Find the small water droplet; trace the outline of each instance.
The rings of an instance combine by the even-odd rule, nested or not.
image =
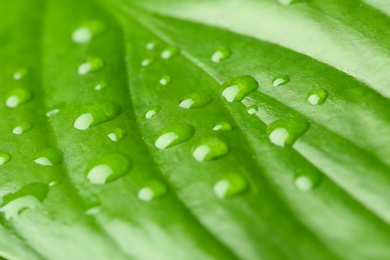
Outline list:
[[[193,127],[188,125],[171,125],[166,127],[158,134],[156,139],[155,140],[155,145],[158,149],[163,150],[174,146],[188,140],[193,136],[194,132],[195,131]]]
[[[97,20],[90,20],[92,21],[87,21],[82,24],[81,26],[74,30],[71,36],[73,42],[80,44],[88,43],[95,37],[100,34],[104,32],[106,28],[105,24],[101,21]]]
[[[46,111],[46,116],[49,117],[51,117],[56,114],[61,110],[59,109],[55,108],[57,109],[53,109],[47,112]]]
[[[312,1],[313,0],[279,0],[279,3],[283,5],[288,5],[298,3],[300,3]]]
[[[267,131],[270,141],[276,145],[283,147],[289,147],[293,145],[295,141],[307,131],[310,125],[306,120],[297,118],[286,118],[275,121],[268,126]]]
[[[97,158],[92,161],[87,168],[87,177],[92,184],[96,184],[100,185],[112,182],[126,175],[131,171],[132,167],[132,163],[130,159],[126,155],[118,153],[109,153]]]
[[[322,179],[322,175],[317,171],[308,171],[304,172],[302,171],[298,173],[297,173],[294,178],[294,184],[299,190],[304,191],[309,191],[313,189],[318,186],[321,183]]]
[[[203,107],[210,103],[211,102],[211,98],[207,95],[202,94],[198,93],[195,93],[188,97],[187,97],[180,102],[179,107],[186,109],[190,109]]]
[[[178,48],[174,46],[171,46],[167,48],[161,53],[161,58],[165,59],[169,59],[179,53],[179,48]]]
[[[166,185],[159,181],[155,180],[147,183],[139,190],[138,194],[138,198],[143,201],[150,201],[161,197],[167,193],[167,189]]]
[[[9,108],[14,108],[29,101],[31,99],[32,95],[30,91],[24,88],[15,88],[7,93],[6,97],[6,106],[11,107]]]
[[[148,119],[149,119],[156,115],[159,111],[159,107],[150,107],[145,114],[145,118]]]
[[[13,79],[16,80],[20,80],[26,76],[28,74],[28,70],[24,68],[22,68],[18,70],[13,74]]]
[[[317,89],[312,91],[308,94],[307,99],[309,103],[315,106],[315,105],[319,105],[324,103],[327,98],[327,94],[326,90],[322,89]]]
[[[228,131],[232,130],[232,126],[228,123],[224,121],[222,121],[220,122],[213,127],[213,130],[216,131]]]
[[[14,133],[12,134],[19,135],[28,131],[31,130],[32,126],[33,125],[29,122],[25,121],[24,122],[18,123],[16,127],[14,127],[12,132]]]
[[[115,128],[114,130],[107,134],[107,135],[112,141],[116,142],[122,140],[126,135],[126,131],[124,129],[120,128]]]
[[[254,105],[250,105],[252,106],[248,106],[246,109],[247,112],[252,115],[253,114],[259,113],[258,112],[259,109],[258,106]]]
[[[171,77],[167,75],[164,75],[159,81],[160,84],[164,86],[169,84],[171,80]]]
[[[3,165],[9,162],[11,158],[11,157],[8,153],[0,152],[0,165]]]
[[[222,93],[222,96],[229,102],[237,102],[241,101],[249,94],[253,92],[258,89],[258,82],[251,76],[247,75],[243,75],[232,79],[227,81],[223,84],[224,89]]]
[[[287,84],[290,80],[289,76],[287,75],[279,75],[275,77],[274,78],[272,82],[273,86],[275,86],[275,87]]]
[[[95,85],[94,90],[99,91],[105,89],[107,87],[107,83],[103,81],[99,82],[99,83]]]
[[[47,185],[50,187],[52,187],[57,185],[60,183],[57,181],[52,181]]]
[[[199,143],[193,150],[192,154],[195,159],[200,162],[208,161],[219,158],[227,154],[229,150],[227,144],[220,140],[220,139],[213,137],[209,137],[211,138],[206,138]]]
[[[73,125],[75,129],[82,130],[86,130],[95,126],[99,124],[103,123],[112,119],[119,115],[121,111],[120,107],[112,103],[107,102],[105,103],[92,103],[85,106],[78,110],[78,114],[75,120]]]
[[[29,184],[25,186],[16,192],[7,195],[3,197],[2,207],[0,208],[0,212],[4,213],[7,220],[15,219],[23,212],[28,209],[33,209],[39,207],[41,203],[47,196],[49,189],[47,185],[40,183],[32,183],[34,184]]]
[[[90,216],[98,214],[101,210],[101,207],[99,206],[94,207],[90,208],[85,211],[85,214]]]
[[[91,72],[95,72],[101,70],[104,66],[105,65],[102,59],[101,59],[97,57],[88,57],[84,62],[79,65],[78,70],[78,74],[81,75],[86,75]]]
[[[146,67],[153,63],[153,59],[152,58],[149,58],[142,60],[141,65],[144,67]]]
[[[43,166],[56,166],[60,164],[61,164],[63,155],[62,152],[54,148],[48,147],[49,148],[45,148],[39,151],[35,157],[36,159],[33,161],[36,163]]]
[[[211,61],[217,63],[221,61],[225,60],[230,57],[231,53],[231,51],[225,47],[220,47],[213,53],[211,57]]]
[[[215,194],[218,198],[223,199],[230,198],[238,195],[242,193],[246,190],[248,186],[247,182],[241,175],[234,173],[229,173],[224,176],[217,181],[213,186],[213,190]]]
[[[158,44],[158,42],[156,41],[150,41],[152,42],[148,42],[145,47],[147,48],[145,49],[151,50],[155,49]]]

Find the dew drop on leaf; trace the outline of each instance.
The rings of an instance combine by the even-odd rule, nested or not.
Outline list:
[[[7,96],[5,105],[11,108],[14,108],[31,100],[32,96],[32,93],[28,90],[24,88],[15,88],[7,93],[6,98]]]
[[[290,79],[288,75],[279,75],[275,77],[274,78],[272,82],[272,85],[275,87],[287,84],[290,80]]]
[[[155,41],[150,41],[152,42],[148,42],[145,47],[146,47],[146,49],[150,50],[154,50],[156,47],[158,43]]]
[[[316,106],[314,105],[319,105],[324,103],[327,98],[327,94],[326,90],[322,89],[317,89],[312,91],[308,94],[307,99],[310,104]]]
[[[92,184],[102,185],[116,180],[126,175],[131,171],[132,167],[132,163],[129,157],[123,154],[117,153],[109,153],[95,159],[91,161],[87,168],[87,177]]]
[[[193,135],[195,130],[192,126],[186,125],[171,125],[166,127],[162,130],[162,131],[158,133],[156,138],[155,139],[155,145],[158,149],[163,150],[172,147],[190,139]]]
[[[0,212],[4,213],[7,220],[15,219],[26,210],[36,208],[40,206],[42,201],[46,198],[49,190],[48,186],[44,184],[40,183],[32,183],[34,184],[29,184],[25,186],[16,192],[14,193],[8,194],[3,197],[2,207],[0,208]]]
[[[91,72],[95,72],[101,70],[104,66],[105,65],[102,59],[101,59],[97,57],[88,57],[85,61],[80,64],[77,70],[79,75],[86,75]]]
[[[227,144],[220,140],[220,139],[213,137],[209,137],[211,138],[206,138],[201,141],[193,150],[192,154],[195,159],[200,162],[208,161],[219,158],[227,154],[229,150]]]
[[[232,79],[227,81],[223,84],[223,88],[222,95],[228,102],[237,102],[241,101],[249,94],[258,89],[258,82],[251,76],[247,75],[243,75]]]
[[[310,171],[306,172],[301,172],[296,174],[294,178],[294,184],[297,188],[298,189],[302,191],[309,191],[313,189],[318,186],[321,182],[322,180],[322,176],[319,172],[315,171]]]
[[[160,84],[164,86],[169,84],[171,80],[171,77],[167,75],[164,75],[159,81]]]
[[[47,112],[46,111],[46,116],[49,117],[51,117],[56,114],[61,110],[59,109],[55,108],[57,109],[53,109]]]
[[[85,213],[86,215],[91,216],[98,214],[100,212],[101,208],[100,206],[95,206],[97,207],[92,207],[86,210]]]
[[[28,70],[23,68],[20,69],[15,72],[14,71],[13,78],[15,80],[20,80],[24,78],[28,73]]]
[[[107,83],[103,81],[99,82],[99,83],[95,85],[94,90],[99,91],[105,89],[107,87]]]
[[[307,131],[310,125],[306,120],[298,118],[287,118],[281,119],[276,121],[272,123],[267,127],[267,131],[269,138],[271,142],[278,146],[284,147],[288,147],[292,146],[297,139]]]
[[[153,59],[149,58],[146,59],[142,60],[141,65],[144,67],[146,67],[150,65],[151,63],[152,65]]]
[[[151,201],[157,198],[159,198],[163,196],[167,193],[167,189],[166,185],[159,181],[155,180],[154,181],[150,181],[143,186],[138,192],[138,198],[143,201]]]
[[[231,51],[225,47],[221,47],[214,51],[214,52],[211,57],[211,61],[217,63],[221,61],[225,60],[229,58],[231,54]]]
[[[225,199],[233,197],[238,195],[242,193],[246,190],[248,185],[246,180],[240,175],[235,173],[229,173],[224,176],[217,181],[213,186],[213,190],[216,196],[220,199]]]
[[[150,107],[145,114],[145,118],[148,119],[149,119],[155,116],[159,111],[159,107]]]
[[[36,154],[34,161],[36,163],[43,166],[56,166],[62,163],[63,153],[60,151],[54,148],[49,147],[41,150]]]
[[[227,122],[226,121],[222,121],[218,123],[213,127],[214,132],[215,131],[228,131],[232,130],[232,126]]]
[[[106,28],[105,24],[101,21],[97,20],[93,20],[82,23],[82,25],[74,30],[71,36],[72,41],[78,44],[83,44],[88,43],[96,36],[104,32]]]
[[[198,93],[195,93],[185,98],[179,103],[179,107],[186,109],[190,109],[203,107],[210,103],[211,102],[211,98],[207,95]]]
[[[259,109],[258,106],[254,105],[250,105],[252,106],[248,106],[246,109],[247,112],[252,115],[252,114],[256,114],[257,113]]]
[[[279,0],[279,3],[283,5],[287,5],[303,2],[308,2],[312,0]]]
[[[32,124],[30,122],[26,121],[18,123],[14,128],[13,127],[12,133],[16,135],[19,135],[24,133],[30,130],[31,130],[32,126]]]
[[[114,129],[107,134],[108,138],[113,141],[116,142],[117,142],[123,139],[126,135],[126,131],[124,129],[120,128],[116,128]]]
[[[0,165],[3,165],[9,162],[11,158],[11,157],[8,153],[0,152]]]
[[[164,59],[169,59],[179,53],[179,48],[178,48],[174,46],[171,46],[167,48],[161,53],[161,58]]]
[[[120,107],[110,102],[104,103],[94,103],[88,104],[81,108],[79,110],[73,125],[74,128],[80,130],[86,130],[99,124],[103,123],[112,119],[118,116],[121,111]]]

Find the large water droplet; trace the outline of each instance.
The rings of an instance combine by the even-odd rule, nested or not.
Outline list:
[[[305,172],[301,172],[296,174],[294,178],[294,183],[297,188],[302,191],[309,191],[313,189],[319,185],[321,183],[322,179],[322,175],[317,171],[309,171]]]
[[[290,80],[289,76],[287,75],[279,75],[275,77],[272,82],[273,86],[279,86],[287,84]]]
[[[159,133],[158,133],[157,137],[155,140],[155,145],[158,149],[163,150],[171,147],[181,143],[188,140],[193,136],[194,132],[195,131],[193,127],[188,125],[171,125],[166,127]]]
[[[19,135],[28,131],[31,130],[32,126],[32,124],[30,122],[26,121],[19,123],[14,127],[12,131],[14,135]]]
[[[213,137],[209,137],[211,138],[206,138],[201,141],[193,150],[192,154],[195,159],[200,162],[209,161],[223,156],[227,154],[229,150],[227,144],[220,140],[220,139]]]
[[[226,121],[222,121],[218,123],[213,127],[214,132],[215,131],[228,131],[232,130],[232,126],[227,122]]]
[[[307,131],[310,125],[306,120],[297,118],[286,118],[275,121],[268,126],[267,131],[270,141],[276,145],[283,147],[288,147],[292,146],[297,139]]]
[[[237,102],[241,101],[249,94],[258,89],[258,82],[251,76],[247,75],[243,75],[232,79],[225,82],[223,85],[224,91],[223,89],[222,96],[229,102]]]
[[[36,159],[35,158],[34,162],[40,165],[47,166],[55,166],[61,164],[63,155],[62,152],[54,148],[48,147],[49,148],[45,148],[39,151],[35,157]]]
[[[30,91],[24,88],[15,88],[7,93],[6,97],[6,106],[11,107],[9,108],[14,108],[29,101],[31,99],[32,95]]]
[[[108,138],[115,142],[122,140],[126,135],[126,131],[124,129],[120,128],[116,128],[114,129],[107,134]]]
[[[171,77],[167,75],[164,75],[159,81],[160,84],[164,86],[170,83],[171,79]]]
[[[252,115],[253,114],[259,113],[258,112],[259,109],[258,106],[254,105],[250,105],[252,106],[248,106],[246,109],[247,112]]]
[[[167,48],[161,53],[161,58],[165,59],[169,59],[179,53],[179,48],[178,48],[174,46],[171,46]]]
[[[130,172],[132,167],[132,163],[130,159],[126,155],[118,153],[109,153],[95,159],[90,163],[87,169],[87,177],[91,183],[100,185],[114,181],[126,175]]]
[[[11,157],[8,153],[0,152],[0,165],[3,165],[9,162],[11,158]]]
[[[186,109],[199,108],[205,106],[211,102],[211,98],[207,95],[206,95],[199,93],[195,93],[188,97],[187,97],[180,102],[179,107]]]
[[[217,181],[213,186],[213,190],[215,194],[218,198],[223,199],[230,198],[240,194],[246,190],[248,185],[246,180],[240,175],[235,173],[229,173],[224,176]]]
[[[49,189],[47,185],[40,183],[32,183],[34,184],[29,184],[25,186],[18,191],[14,193],[9,194],[3,197],[3,202],[0,211],[4,213],[7,220],[15,219],[18,216],[24,211],[28,209],[33,209],[41,205],[41,203],[47,196]]]
[[[13,79],[16,80],[20,80],[26,76],[28,74],[28,70],[24,68],[22,68],[18,70],[13,74]]]
[[[91,72],[95,72],[102,69],[103,68],[105,64],[104,64],[103,60],[97,57],[88,57],[84,62],[79,65],[78,70],[78,74],[81,75],[85,75]]]
[[[106,102],[108,103],[92,103],[85,106],[78,110],[78,114],[75,120],[73,125],[75,129],[81,130],[85,130],[110,120],[114,118],[120,114],[121,110],[118,106],[112,103]]]
[[[217,63],[221,61],[225,60],[230,57],[231,53],[231,51],[225,47],[220,47],[213,53],[211,57],[211,61]]]
[[[307,97],[308,102],[313,105],[319,105],[324,103],[327,98],[327,94],[326,90],[322,89],[317,89],[310,92]]]
[[[80,44],[88,43],[89,42],[96,36],[104,32],[106,28],[105,24],[101,21],[95,20],[90,20],[92,21],[87,21],[82,24],[81,26],[74,30],[71,36],[73,42]]]
[[[138,194],[138,198],[143,201],[150,201],[161,197],[167,193],[167,189],[166,185],[159,181],[155,180],[147,183],[139,190]]]
[[[148,119],[149,119],[155,116],[159,111],[159,107],[150,107],[145,114],[145,118]]]

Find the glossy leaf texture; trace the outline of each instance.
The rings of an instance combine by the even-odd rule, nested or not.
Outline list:
[[[384,259],[390,258],[390,195],[390,93],[388,88],[390,63],[390,21],[387,2],[379,0],[351,1],[344,0],[308,1],[247,0],[241,1],[150,0],[140,1],[105,0],[32,1],[22,2],[0,0],[0,196],[0,255],[8,259]]]

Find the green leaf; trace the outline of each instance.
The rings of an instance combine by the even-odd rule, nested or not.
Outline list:
[[[280,1],[274,0],[248,1],[153,0],[137,1],[107,0],[29,1],[24,3],[0,0],[0,61],[0,118],[0,196],[0,255],[8,259],[384,259],[390,258],[390,195],[390,112],[389,108],[390,30],[389,10],[384,0],[366,0],[361,3],[346,0]]]

